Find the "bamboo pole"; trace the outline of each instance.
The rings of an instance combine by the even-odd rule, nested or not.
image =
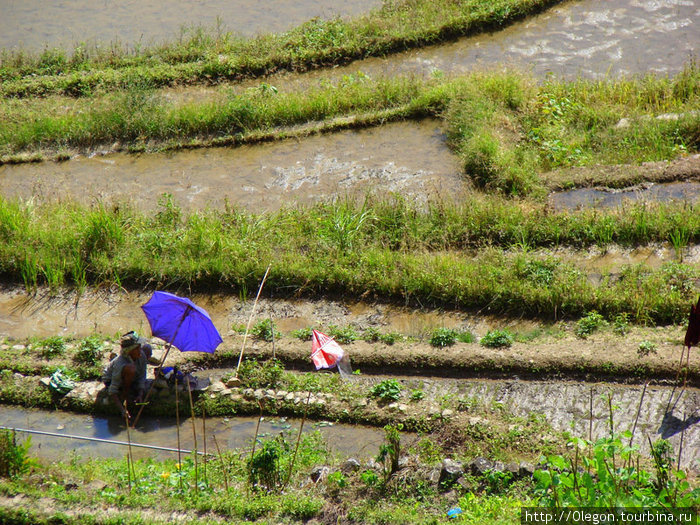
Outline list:
[[[224,464],[224,460],[215,434],[213,437],[214,443],[218,453],[219,459],[221,464],[224,477],[224,483],[227,494],[229,492],[228,473],[228,467]]]
[[[133,459],[131,447],[130,431],[129,422],[129,417],[127,408],[127,404],[126,399],[123,403],[124,409],[124,416],[126,425],[127,437],[128,448],[127,455],[127,467],[128,477],[129,491],[131,492],[132,487],[131,480],[132,476],[131,475],[133,470],[134,477],[134,481],[136,484],[136,480],[135,471],[133,465]]]
[[[258,301],[261,294],[262,289],[267,277],[271,267],[271,263],[267,268],[260,285],[253,305],[253,308],[249,317],[244,335],[242,346],[236,370],[236,376],[237,378],[240,367],[244,351],[247,338],[252,320],[254,316]]]
[[[204,480],[205,483],[208,487],[207,466],[207,453],[206,430],[206,411],[204,405],[202,405],[202,421],[203,443],[203,450],[204,454],[203,458]]]
[[[303,417],[301,422],[294,453],[293,457],[285,483],[283,487],[283,491],[286,488],[291,478],[292,473],[295,463],[299,446],[305,420],[307,416],[308,410],[309,401],[311,396],[311,391],[309,391],[305,405],[305,409]]]
[[[182,463],[180,449],[181,449],[180,442],[180,426],[179,403],[179,396],[177,376],[177,371],[174,372],[175,382],[175,391],[176,413],[176,428],[177,438],[178,460],[178,478],[180,493],[183,494],[182,479]]]
[[[196,430],[195,423],[195,418],[191,391],[190,382],[186,377],[185,379],[187,384],[191,413],[192,428],[193,432],[194,450],[198,451]],[[198,456],[196,453],[194,456],[195,470],[195,494],[198,494]]]

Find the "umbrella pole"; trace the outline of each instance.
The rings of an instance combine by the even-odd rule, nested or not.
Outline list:
[[[191,389],[189,379],[186,379],[187,384],[188,388],[188,393],[190,405],[193,434],[194,447],[195,453],[194,457],[195,469],[195,494],[198,494],[198,462],[197,453],[198,449],[196,431],[195,423],[195,419]]]
[[[242,359],[244,351],[247,338],[252,320],[254,316],[258,300],[260,296],[262,289],[267,277],[271,267],[269,264],[260,285],[256,296],[251,314],[248,321],[244,335],[242,346],[236,370],[236,376],[237,378]]]
[[[133,423],[132,428],[135,428],[136,424],[140,418],[141,414],[147,403],[151,393],[154,387],[156,378],[154,378],[149,389],[148,389],[147,393],[139,410],[135,418]],[[158,368],[161,369],[166,358],[172,346],[173,345],[169,343],[166,348],[166,351],[161,360],[159,364]]]

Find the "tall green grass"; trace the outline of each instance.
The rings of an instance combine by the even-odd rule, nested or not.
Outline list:
[[[342,63],[369,56],[383,56],[389,53],[444,41],[451,38],[496,29],[556,4],[562,0],[471,0],[467,2],[456,2],[445,0],[388,0],[381,7],[354,19],[311,20],[285,33],[261,35],[250,39],[239,38],[218,29],[208,31],[200,28],[176,42],[147,48],[130,48],[116,44],[99,47],[81,44],[71,53],[58,49],[47,49],[38,55],[23,51],[0,53],[0,93],[5,96],[22,97],[60,93],[75,96],[84,96],[107,90],[141,87],[156,87],[178,83],[212,82],[262,76],[281,69],[300,71]]]
[[[662,241],[681,223],[686,225],[690,242],[700,242],[700,215],[694,206],[634,206],[628,211],[590,211],[554,214],[543,205],[517,205],[511,200],[475,196],[463,204],[436,203],[423,210],[400,201],[324,204],[260,215],[229,209],[184,215],[168,197],[163,199],[157,212],[145,215],[122,206],[112,209],[65,204],[35,206],[0,200],[0,213],[22,228],[5,228],[0,239],[0,273],[31,288],[44,283],[56,289],[67,284],[110,283],[238,291],[255,289],[269,262],[273,265],[265,287],[277,296],[300,294],[317,295],[372,296],[387,300],[469,308],[487,308],[495,312],[546,318],[581,314],[594,310],[610,318],[623,312],[636,322],[669,322],[684,319],[688,302],[695,299],[698,268],[680,263],[670,263],[657,270],[631,264],[618,275],[605,275],[602,284],[594,286],[572,262],[530,250],[534,247],[563,246],[585,247],[599,243],[601,223],[613,223],[612,237],[606,235],[606,241],[636,245]]]

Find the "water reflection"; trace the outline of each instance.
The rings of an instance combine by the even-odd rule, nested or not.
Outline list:
[[[586,207],[605,208],[612,208],[635,202],[648,201],[668,202],[675,201],[694,203],[700,201],[700,182],[677,182],[675,183],[649,185],[643,188],[636,188],[620,190],[599,189],[583,188],[554,194],[550,198],[555,210],[573,210]]]
[[[118,417],[91,416],[5,406],[0,406],[1,426],[37,430],[64,435],[82,436],[115,441],[127,442],[128,438],[124,422]],[[306,421],[304,432],[320,431],[332,452],[345,456],[352,456],[365,459],[375,456],[383,440],[383,430],[374,428]],[[127,448],[121,445],[42,435],[31,434],[32,453],[48,460],[65,460],[72,454],[87,457],[123,457]],[[214,450],[213,435],[222,449],[246,448],[252,443],[258,419],[249,417],[207,418],[207,449]],[[177,449],[176,418],[144,418],[130,432],[131,442]],[[260,426],[259,436],[268,437],[290,430],[295,432],[299,427],[299,421],[282,418],[264,418]],[[193,446],[192,424],[190,418],[181,418],[180,427],[181,449],[191,450]],[[173,458],[173,452],[134,447],[133,452],[136,458],[156,457],[161,458]],[[195,420],[199,450],[203,450],[202,424],[200,418]]]

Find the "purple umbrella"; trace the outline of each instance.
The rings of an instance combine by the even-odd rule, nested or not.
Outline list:
[[[151,298],[142,308],[150,324],[153,336],[158,337],[182,351],[195,351],[213,353],[222,340],[208,313],[188,299],[177,296],[168,292],[156,291]]]
[[[182,351],[193,351],[213,353],[222,340],[208,313],[188,299],[166,292],[156,291],[149,300],[142,308],[151,327],[152,335],[160,338],[168,343],[165,353],[162,358],[159,366],[162,367],[172,345]],[[155,383],[152,383],[141,408],[134,421],[134,428],[148,399]]]

